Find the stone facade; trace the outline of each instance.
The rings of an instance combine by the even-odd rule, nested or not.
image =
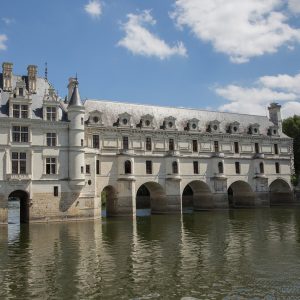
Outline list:
[[[235,207],[257,207],[293,203],[293,195],[290,183],[292,151],[292,140],[283,134],[279,105],[274,103],[269,106],[270,120],[266,117],[178,108],[121,103],[103,100],[86,100],[83,105],[80,99],[77,80],[70,77],[67,99],[63,100],[58,96],[48,80],[37,76],[37,66],[29,65],[25,76],[13,75],[13,63],[3,63],[0,81],[0,223],[7,223],[8,197],[20,198],[23,221],[55,221],[73,219],[93,219],[101,217],[101,193],[106,195],[107,216],[135,216],[138,203],[149,203],[152,213],[180,213],[184,207],[192,207],[196,210]]]

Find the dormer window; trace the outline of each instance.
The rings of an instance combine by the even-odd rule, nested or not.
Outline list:
[[[195,118],[194,118],[190,120],[189,120],[187,124],[187,129],[190,131],[194,131],[198,130],[198,126],[199,120]]]
[[[240,123],[238,122],[232,122],[234,123],[230,123],[228,128],[228,132],[234,134],[235,134],[239,133],[239,129]]]
[[[89,123],[100,125],[103,125],[102,120],[102,112],[95,110],[89,113]]]
[[[249,127],[248,132],[249,134],[258,135],[259,133],[259,127],[260,125],[256,123],[254,124],[250,124]]]
[[[23,88],[19,88],[19,96],[24,96],[24,89]]]
[[[278,131],[278,126],[270,126],[268,130],[268,135],[273,136],[278,136],[279,132]]]
[[[209,132],[216,133],[220,132],[219,126],[220,128],[220,122],[217,120],[213,120],[215,121],[211,121],[208,125],[207,130]]]
[[[56,107],[46,107],[46,117],[47,121],[56,121],[57,109]]]
[[[176,129],[176,124],[175,122],[176,120],[177,119],[171,116],[170,116],[166,118],[165,117],[164,124],[164,129],[170,129],[168,130],[174,129],[172,130]]]
[[[118,121],[119,126],[127,127],[130,126],[131,120],[131,115],[126,112],[124,113],[119,115],[119,123]]]
[[[28,118],[28,105],[13,104],[13,118]]]
[[[139,126],[143,128],[153,128],[153,121],[154,117],[152,115],[148,114],[146,115],[141,116],[141,120]]]

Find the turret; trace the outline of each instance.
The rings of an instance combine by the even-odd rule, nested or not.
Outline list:
[[[78,88],[78,81],[76,80],[72,94],[69,101],[68,110],[68,120],[70,121],[69,128],[69,177],[72,184],[79,186],[83,186],[85,182],[85,173],[84,175],[85,167],[84,169],[85,163],[84,138],[84,121],[85,109],[81,101]]]
[[[2,65],[2,73],[3,81],[2,86],[4,91],[12,91],[12,84],[13,68],[13,64],[9,62],[4,62]]]
[[[77,83],[78,83],[76,78],[72,77],[69,78],[68,89],[68,101],[69,101],[72,95],[74,88],[76,84]]]
[[[271,121],[277,126],[280,131],[282,131],[282,126],[281,109],[281,105],[280,105],[277,103],[271,103],[269,107],[268,106],[269,113],[269,117],[270,121]]]

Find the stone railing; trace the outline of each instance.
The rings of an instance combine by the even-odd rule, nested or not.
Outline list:
[[[7,179],[7,180],[14,181],[26,181],[31,180],[32,177],[31,174],[8,174],[6,175]]]

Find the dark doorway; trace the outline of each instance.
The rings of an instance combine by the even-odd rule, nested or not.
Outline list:
[[[136,196],[136,215],[139,216],[143,216],[150,215],[151,213],[151,202],[150,193],[147,187],[143,184],[138,190]]]
[[[29,197],[27,192],[20,190],[16,190],[9,195],[8,199],[9,203],[11,200],[11,202],[16,201],[14,202],[19,202],[19,217],[20,223],[29,223]]]

